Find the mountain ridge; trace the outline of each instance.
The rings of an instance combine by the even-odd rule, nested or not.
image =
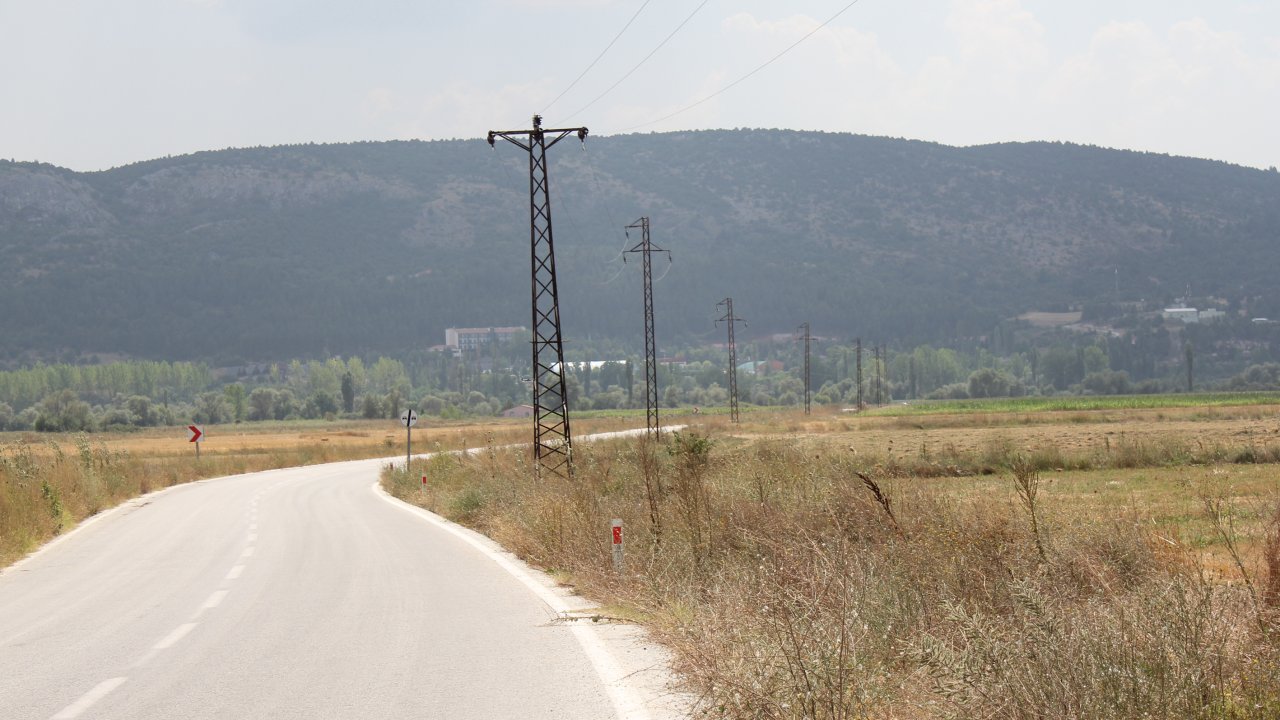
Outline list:
[[[1222,162],[1050,142],[1006,143],[958,148],[923,141],[783,130],[736,130],[588,137],[584,150],[568,139],[548,153],[565,337],[605,336],[639,343],[639,280],[619,252],[629,245],[622,226],[645,214],[651,218],[654,242],[674,253],[656,293],[659,333],[695,339],[711,334],[716,302],[727,295],[760,332],[785,331],[806,320],[826,334],[940,343],[987,334],[998,321],[1024,312],[1108,299],[1173,298],[1187,293],[1236,298],[1263,309],[1280,304],[1269,270],[1280,257],[1280,174]],[[84,173],[39,163],[0,163],[0,359],[31,361],[99,352],[160,359],[280,359],[311,354],[389,352],[438,344],[446,327],[528,324],[528,157],[515,148],[490,148],[479,140],[314,144],[208,151]]]

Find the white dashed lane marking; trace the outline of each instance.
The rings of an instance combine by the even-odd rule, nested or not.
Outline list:
[[[53,716],[53,720],[66,720],[78,717],[87,710],[126,681],[127,677],[117,677],[103,681],[86,693],[82,697]]]
[[[197,623],[186,623],[179,626],[162,640],[152,647],[157,650],[161,650],[166,649],[174,645],[194,629]]]
[[[79,717],[91,708],[102,699],[126,682],[128,678],[123,676],[104,680],[52,717],[52,720],[68,720]],[[158,642],[132,666],[137,667],[144,665],[160,651],[170,648],[182,640],[197,626],[197,622],[188,622],[179,626]],[[256,549],[254,545],[258,538],[258,524],[257,517],[260,493],[251,499],[247,518],[249,522],[247,541],[248,545],[242,552],[242,558],[253,557]],[[228,595],[228,589],[214,591],[195,612],[193,619],[198,618],[204,611],[218,607]],[[224,578],[227,580],[238,579],[246,567],[243,563],[232,567]]]

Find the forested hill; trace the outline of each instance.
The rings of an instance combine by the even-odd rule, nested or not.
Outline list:
[[[1253,298],[1250,308],[1280,308],[1280,174],[1201,160],[1047,143],[956,148],[916,141],[791,131],[738,130],[653,134],[565,140],[549,152],[565,340],[612,336],[640,345],[642,316],[638,257],[624,264],[620,251],[639,241],[621,229],[644,214],[652,218],[653,241],[673,254],[656,260],[658,333],[667,337],[712,336],[717,301],[730,295],[753,333],[788,332],[807,320],[818,334],[936,342],[985,334],[1003,317],[1102,298],[1171,300],[1190,287],[1195,294]],[[474,140],[291,146],[203,152],[86,174],[29,163],[0,162],[0,362],[115,352],[145,358],[232,360],[399,351],[441,343],[444,327],[529,324],[528,157],[516,147]]]

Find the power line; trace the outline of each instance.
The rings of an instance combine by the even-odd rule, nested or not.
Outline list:
[[[861,0],[852,0],[832,16],[795,42],[762,64],[713,93],[693,103],[660,118],[647,122],[621,129],[617,132],[627,132],[659,123],[693,109],[728,91],[770,65],[785,55],[842,15]]]
[[[551,102],[542,113],[545,117],[547,111],[551,109],[562,97],[575,87],[578,82],[600,61],[632,24],[638,16],[652,0],[645,0],[623,27],[608,44],[584,70],[554,99]]]
[[[710,0],[703,0],[679,25],[650,52],[617,81],[607,89],[580,109],[570,114],[570,119],[577,116],[592,106],[611,92],[642,66],[681,30]]]

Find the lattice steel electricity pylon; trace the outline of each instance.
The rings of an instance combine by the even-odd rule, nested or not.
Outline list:
[[[811,399],[810,390],[811,386],[810,343],[811,338],[810,333],[810,323],[804,322],[799,329],[803,332],[802,336],[804,347],[803,372],[804,393],[803,397],[804,405],[804,414],[808,416],[811,412]]]
[[[639,228],[642,234],[642,240],[624,253],[624,263],[626,253],[640,253],[642,258],[644,294],[646,372],[646,383],[647,433],[656,437],[660,432],[659,417],[659,398],[656,374],[656,341],[654,327],[654,318],[652,286],[651,252],[666,252],[670,262],[670,252],[652,244],[650,238],[650,222],[648,217],[642,217],[633,224],[626,226],[627,230]]]
[[[865,404],[863,378],[863,362],[862,345],[860,337],[856,339],[856,377],[857,399],[857,407],[859,411],[865,410]]]
[[[745,320],[734,316],[733,299],[729,297],[717,304],[717,308],[726,306],[726,314],[715,322],[717,326],[721,322],[726,322],[728,329],[729,371],[728,376],[730,401],[731,421],[735,423],[739,421],[739,409],[737,385],[737,375],[736,348],[734,332],[736,322],[742,322],[746,324]]]
[[[572,474],[571,454],[572,440],[564,377],[565,370],[553,242],[546,150],[570,134],[575,134],[584,143],[588,128],[542,129],[542,116],[534,114],[532,130],[488,131],[487,141],[492,148],[499,136],[529,153],[530,193],[532,302],[532,375],[535,430],[534,445],[537,473],[548,470],[569,478]]]

